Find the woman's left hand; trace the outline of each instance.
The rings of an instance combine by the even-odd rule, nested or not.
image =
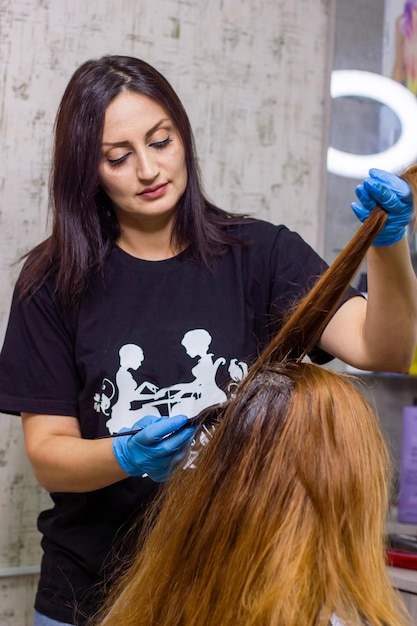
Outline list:
[[[412,218],[414,209],[411,189],[407,182],[395,175],[373,167],[369,172],[369,177],[361,184],[356,187],[355,191],[360,203],[352,203],[352,208],[358,219],[362,222],[366,219],[377,204],[388,213],[388,218],[382,230],[373,242],[374,246],[386,246],[396,243],[404,236],[407,225]]]

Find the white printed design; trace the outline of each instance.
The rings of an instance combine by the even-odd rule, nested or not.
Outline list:
[[[109,433],[117,433],[122,427],[130,428],[140,419],[146,415],[167,416],[182,414],[192,417],[211,405],[224,402],[227,398],[226,393],[216,384],[216,376],[219,366],[226,366],[226,359],[222,357],[215,358],[209,351],[212,338],[206,329],[193,329],[184,334],[181,344],[191,358],[199,357],[198,361],[191,371],[194,379],[188,382],[180,382],[168,387],[160,389],[150,381],[145,381],[138,384],[132,372],[139,370],[145,358],[142,348],[135,344],[124,344],[119,351],[119,367],[115,376],[115,384],[107,378],[102,381],[101,392],[94,395],[94,409],[110,418],[106,423]],[[229,390],[246,376],[248,368],[246,363],[232,358],[227,369],[233,382],[229,386]],[[117,394],[117,400],[112,405],[112,400]]]

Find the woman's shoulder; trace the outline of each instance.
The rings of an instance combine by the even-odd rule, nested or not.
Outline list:
[[[231,222],[227,227],[229,235],[241,241],[253,249],[265,252],[275,250],[278,254],[286,256],[309,255],[315,253],[310,245],[296,232],[291,230],[284,224],[275,224],[265,220],[248,217],[235,222]]]
[[[268,221],[248,216],[235,220],[231,218],[230,223],[226,223],[225,227],[229,235],[234,236],[248,242],[256,243],[259,242],[273,241],[277,238],[284,237],[292,232],[283,224],[274,224]]]

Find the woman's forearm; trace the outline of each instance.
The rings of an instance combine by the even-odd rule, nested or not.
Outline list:
[[[26,450],[35,476],[39,483],[49,492],[86,492],[96,490],[124,479],[127,475],[117,462],[113,453],[111,438],[92,440],[81,438],[77,419],[69,417],[29,414],[23,414],[23,425]]]
[[[392,245],[383,247],[371,246],[367,259],[368,291],[368,299],[364,330],[364,343],[370,359],[380,366],[372,369],[406,372],[409,368],[417,342],[417,279],[411,261],[407,240],[404,236],[400,241]]]

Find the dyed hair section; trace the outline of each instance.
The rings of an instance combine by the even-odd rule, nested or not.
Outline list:
[[[385,556],[385,518],[388,508],[391,470],[390,457],[375,413],[351,378],[302,360],[316,343],[358,269],[370,244],[384,225],[387,214],[377,206],[333,264],[291,314],[239,386],[234,397],[225,404],[211,439],[199,452],[193,469],[178,469],[152,508],[132,563],[116,585],[94,626],[327,626],[333,613],[348,625],[401,626],[412,623],[388,577]],[[415,191],[415,167],[403,175]]]
[[[249,626],[327,626],[332,612],[355,626],[367,619],[376,626],[404,624],[398,599],[388,580],[384,557],[384,518],[388,497],[389,456],[374,413],[361,394],[346,378],[309,363],[286,362],[267,366],[250,378],[227,409],[209,444],[201,450],[194,469],[178,472],[166,489],[156,523],[135,560],[110,600],[106,616],[99,624],[117,626],[149,625],[168,626],[244,625]]]

